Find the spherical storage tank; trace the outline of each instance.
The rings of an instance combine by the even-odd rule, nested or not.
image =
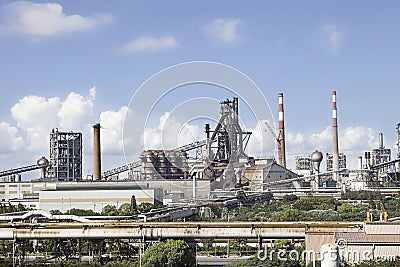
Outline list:
[[[311,161],[314,162],[321,162],[323,158],[323,156],[321,152],[317,150],[315,150],[311,155]]]
[[[49,161],[44,157],[41,157],[41,158],[37,160],[37,165],[42,166],[47,166],[49,165]]]

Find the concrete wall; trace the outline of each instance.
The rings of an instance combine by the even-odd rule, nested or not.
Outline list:
[[[249,181],[251,186],[253,190],[260,191],[265,190],[268,188],[292,188],[293,184],[292,183],[276,185],[263,185],[263,183],[267,183],[274,182],[297,177],[297,175],[289,171],[283,167],[274,163],[270,165],[256,165],[252,167],[246,169],[244,173],[242,178],[242,182]]]
[[[39,191],[39,208],[47,211],[54,210],[59,210],[63,212],[73,208],[80,209],[93,210],[100,213],[104,207],[108,205],[113,205],[118,207],[125,203],[131,203],[132,196],[134,195],[138,205],[144,202],[149,202],[155,204],[162,204],[163,200],[162,198],[163,192],[159,189],[148,189],[140,190],[142,189],[123,190],[120,189],[116,190],[57,190]]]
[[[25,194],[30,194],[34,192],[34,188],[32,183],[30,182],[3,182],[5,183],[0,183],[0,201],[7,201],[10,199],[23,198],[24,193]]]
[[[135,181],[98,181],[62,182],[58,181],[52,182],[6,182],[0,183],[0,201],[7,201],[11,199],[20,199],[24,198],[24,194],[29,194],[36,193],[38,194],[44,190],[55,190],[64,187],[68,187],[72,188],[75,186],[80,188],[84,187],[88,188],[93,187],[99,189],[99,187],[117,188],[123,188],[133,190],[140,190],[132,188],[142,188],[144,191],[150,188],[163,189],[160,191],[156,191],[158,195],[154,199],[161,199],[162,204],[163,195],[173,193],[182,193],[184,198],[189,199],[193,199],[193,180],[167,180],[163,179],[161,180]],[[209,197],[211,188],[210,180],[196,180],[196,197],[199,199],[205,199]],[[66,199],[71,198],[66,195]]]
[[[159,188],[164,190],[164,194],[183,193],[185,199],[193,199],[193,180],[168,180],[164,179],[162,180],[149,180],[145,181],[149,186],[151,188]],[[196,180],[196,199],[205,199],[209,198],[211,188],[211,184],[209,180]]]

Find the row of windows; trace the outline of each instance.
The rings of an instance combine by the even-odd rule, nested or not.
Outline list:
[[[18,194],[18,191],[9,191],[8,194]],[[25,194],[29,194],[32,192],[30,191],[23,191],[20,193]],[[0,195],[1,195],[4,194],[2,195],[6,194],[6,191],[0,191]]]

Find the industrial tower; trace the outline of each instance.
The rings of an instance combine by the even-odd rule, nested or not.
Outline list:
[[[76,181],[82,179],[82,133],[78,132],[59,132],[58,129],[53,129],[50,135],[50,166],[47,177],[56,179],[59,181]]]
[[[247,161],[248,156],[244,153],[244,142],[246,142],[250,136],[251,132],[244,132],[239,124],[238,105],[238,98],[234,97],[232,101],[228,99],[221,102],[220,112],[221,116],[215,130],[210,138],[210,133],[209,126],[206,126],[206,130],[207,142],[206,146],[207,152],[207,160],[212,161],[228,163],[229,162],[236,162],[243,158]],[[214,157],[212,157],[212,143],[216,141],[217,143],[217,149]]]

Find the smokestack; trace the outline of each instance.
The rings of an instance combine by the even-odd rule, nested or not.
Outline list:
[[[362,156],[359,156],[358,159],[358,170],[362,170],[363,168],[362,160]]]
[[[206,160],[209,161],[210,161],[212,156],[211,153],[211,148],[210,131],[210,124],[206,123],[208,124],[205,124],[206,141]]]
[[[100,139],[100,124],[98,123],[94,125],[93,126],[93,180],[101,180],[101,158]]]
[[[382,149],[384,148],[384,146],[383,133],[379,133],[379,148]]]
[[[278,102],[279,106],[278,108],[279,126],[278,140],[279,142],[278,149],[279,163],[281,166],[286,167],[285,145],[285,141],[284,122],[284,117],[283,98],[283,93],[279,93],[278,96]]]
[[[339,162],[339,155],[338,134],[337,113],[337,112],[336,91],[333,91],[332,94],[332,132],[333,142],[332,146],[333,152],[333,176],[334,180],[338,180]]]

